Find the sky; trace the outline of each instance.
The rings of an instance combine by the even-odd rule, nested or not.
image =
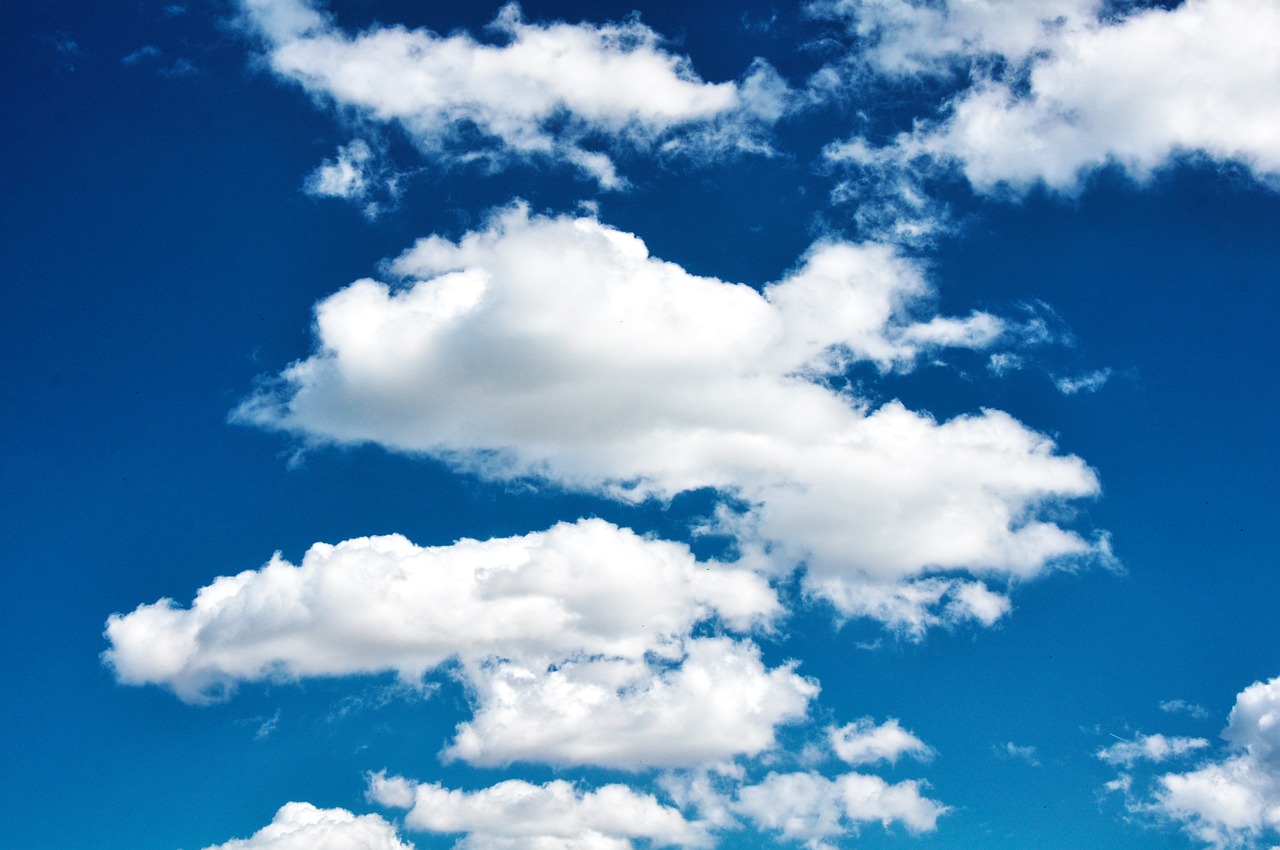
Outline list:
[[[0,11],[2,435],[0,746],[6,847],[123,850],[435,850],[1275,848],[1280,845],[1280,574],[1275,323],[1280,307],[1280,5],[1271,0],[811,0],[794,4],[217,0],[16,0]]]

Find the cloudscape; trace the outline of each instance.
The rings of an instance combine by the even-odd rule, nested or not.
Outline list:
[[[792,4],[207,0],[105,4],[22,1],[5,12],[4,238],[5,416],[5,808],[14,847],[242,850],[651,850],[655,848],[1271,848],[1280,843],[1280,558],[1275,324],[1280,308],[1280,6],[1270,0],[811,0]]]

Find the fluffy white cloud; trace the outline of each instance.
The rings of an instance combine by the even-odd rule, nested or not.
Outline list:
[[[1238,695],[1222,736],[1228,745],[1223,753],[1186,772],[1172,772],[1157,777],[1153,791],[1147,799],[1130,799],[1129,808],[1176,822],[1191,836],[1214,848],[1254,847],[1273,843],[1280,831],[1280,677],[1266,682],[1255,682]],[[1166,739],[1135,754],[1121,753],[1119,757],[1107,760],[1128,765],[1143,757],[1154,760],[1203,748],[1207,742],[1197,739]],[[1134,779],[1127,773],[1107,787],[1130,794]]]
[[[425,29],[384,26],[350,36],[302,0],[241,0],[249,26],[265,38],[270,65],[276,74],[298,83],[316,97],[379,122],[396,122],[431,158],[444,163],[481,159],[498,168],[511,159],[548,158],[569,163],[610,189],[624,185],[608,153],[588,148],[587,137],[608,139],[606,148],[710,153],[730,149],[766,151],[765,132],[786,110],[787,86],[769,66],[758,61],[739,82],[707,83],[699,78],[688,60],[665,51],[660,36],[636,20],[613,24],[527,23],[515,3],[505,6],[490,28],[504,38],[505,44],[486,44],[463,32],[442,36]]]
[[[368,143],[360,138],[338,149],[335,159],[325,161],[309,175],[304,185],[304,191],[311,196],[341,198],[360,204],[365,216],[371,219],[375,218],[399,198],[399,179],[378,162],[379,157]]]
[[[745,787],[739,792],[736,810],[761,828],[779,832],[784,838],[803,841],[810,847],[826,847],[826,840],[856,832],[861,824],[879,822],[887,828],[898,822],[913,833],[932,831],[939,817],[949,811],[947,807],[921,794],[921,782],[910,780],[890,784],[879,777],[855,773],[847,774],[831,779],[812,772],[783,774],[771,773],[759,784]]]
[[[695,623],[715,616],[742,630],[780,610],[774,593],[760,577],[744,570],[698,563],[684,545],[644,538],[600,520],[584,520],[523,536],[482,541],[464,539],[450,546],[418,547],[399,535],[352,539],[336,545],[314,544],[297,567],[277,555],[264,567],[221,578],[200,590],[189,609],[164,599],[107,620],[105,660],[124,684],[163,684],[188,701],[206,700],[238,681],[392,671],[411,683],[453,656],[476,661],[495,656],[529,663],[599,655],[636,661],[651,653],[670,658],[682,655],[681,643]]]
[[[1056,190],[1073,191],[1084,174],[1114,163],[1139,180],[1184,154],[1243,164],[1260,179],[1273,181],[1280,172],[1280,54],[1273,46],[1280,37],[1280,7],[1269,0],[1189,0],[1170,9],[1146,7],[1119,18],[1099,17],[1098,4],[1063,0],[1045,0],[1021,5],[959,0],[938,4],[888,0],[837,4],[865,29],[883,33],[871,54],[878,66],[891,72],[934,72],[962,57],[971,63],[993,55],[1003,61],[975,67],[975,83],[948,102],[945,118],[900,137],[892,147],[871,152],[861,140],[831,147],[828,156],[875,169],[925,159],[958,164],[974,187],[983,193],[1003,189],[1021,192],[1040,182]]]
[[[601,520],[584,520],[526,536],[421,548],[398,536],[353,539],[334,546],[316,543],[296,567],[277,555],[266,567],[215,580],[185,609],[166,599],[108,619],[106,661],[124,684],[161,684],[192,703],[225,697],[239,681],[395,671],[405,682],[418,683],[425,673],[453,658],[476,706],[475,717],[461,724],[446,756],[482,764],[531,761],[641,768],[730,760],[739,754],[756,754],[774,745],[774,726],[802,719],[818,687],[788,666],[766,669],[754,644],[722,637],[691,638],[694,625],[712,619],[742,631],[764,623],[780,611],[776,596],[762,577],[747,570],[696,561],[683,544],[646,539]]]
[[[755,645],[723,638],[690,639],[686,656],[678,666],[608,660],[565,663],[551,672],[502,663],[483,666],[469,673],[480,707],[473,719],[459,725],[455,741],[443,755],[486,766],[521,761],[604,765],[622,768],[676,767],[728,761],[737,755],[755,755],[773,746],[775,726],[804,719],[809,701],[818,693],[817,684],[796,674],[790,665],[767,670]]]
[[[1031,331],[984,312],[956,319],[927,314],[931,289],[916,266],[884,246],[820,241],[795,271],[763,291],[696,275],[650,256],[641,240],[590,219],[532,217],[517,205],[455,243],[436,237],[424,239],[390,266],[396,285],[361,279],[316,306],[317,350],[245,401],[234,414],[236,420],[295,433],[314,443],[374,442],[395,450],[428,454],[493,479],[532,477],[635,501],[709,486],[748,505],[746,511],[720,510],[714,526],[738,538],[746,561],[774,571],[808,565],[808,587],[851,614],[881,617],[907,630],[963,619],[992,623],[1008,609],[1007,600],[977,582],[926,576],[958,569],[1004,580],[1035,576],[1055,559],[1101,552],[1100,546],[1041,517],[1041,508],[1098,492],[1094,474],[1079,458],[1057,455],[1052,441],[993,409],[943,422],[894,402],[875,408],[821,383],[860,361],[899,370],[940,346],[989,347]]]
[[[614,783],[586,792],[561,779],[537,786],[520,780],[510,780],[476,791],[451,790],[434,783],[421,783],[377,773],[369,779],[368,797],[384,806],[407,809],[404,826],[409,829],[442,834],[466,834],[456,847],[466,850],[629,850],[634,839],[646,840],[646,846],[704,847],[713,844],[703,824],[687,820],[677,809],[660,804],[654,797]]]
[[[222,844],[211,846],[204,850],[413,850],[413,844],[400,840],[394,826],[375,814],[359,816],[343,809],[320,809],[308,803],[292,802],[281,807],[270,824],[246,839],[235,839]]]
[[[1209,746],[1209,741],[1203,738],[1179,737],[1172,737],[1157,733],[1152,735],[1138,734],[1131,740],[1124,740],[1099,750],[1095,755],[1100,759],[1110,764],[1131,767],[1135,762],[1142,761],[1159,762],[1178,757]]]
[[[902,728],[899,721],[892,718],[877,726],[869,716],[845,726],[828,730],[829,740],[834,751],[840,759],[853,766],[870,764],[880,761],[895,763],[900,756],[909,755],[919,759],[930,759],[933,754],[933,750],[912,733]]]

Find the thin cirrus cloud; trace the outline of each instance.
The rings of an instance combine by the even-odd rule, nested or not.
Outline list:
[[[406,682],[418,684],[427,673],[453,660],[475,704],[475,715],[460,725],[443,757],[486,765],[528,762],[601,765],[630,770],[724,762],[772,748],[776,725],[802,720],[819,687],[788,664],[768,670],[753,642],[727,637],[692,637],[694,627],[711,619],[741,631],[765,624],[779,612],[777,599],[762,577],[750,571],[696,561],[683,544],[647,539],[600,520],[584,520],[530,535],[423,549],[398,536],[354,539],[335,546],[316,544],[296,567],[277,556],[263,568],[215,580],[185,609],[166,599],[108,619],[105,660],[122,683],[163,685],[190,703],[226,698],[239,682],[394,671]]]
[[[895,401],[877,407],[823,382],[858,366],[903,371],[947,347],[981,349],[1039,341],[1044,327],[977,312],[959,318],[934,315],[927,308],[932,291],[917,266],[881,245],[819,241],[784,279],[760,291],[694,274],[650,256],[640,239],[587,218],[532,216],[519,204],[495,214],[484,228],[457,241],[426,238],[388,266],[395,283],[359,280],[316,305],[316,351],[262,386],[232,414],[240,422],[293,433],[309,444],[375,443],[396,451],[439,457],[461,470],[500,480],[530,478],[634,502],[713,487],[726,497],[708,528],[736,538],[744,563],[775,575],[806,565],[806,588],[848,616],[872,616],[909,635],[955,621],[995,622],[1008,611],[1008,599],[971,575],[1007,582],[1034,577],[1062,558],[1107,555],[1105,538],[1090,541],[1042,516],[1042,510],[1099,492],[1093,470],[1006,414],[992,409],[942,422]]]
[[[374,122],[396,124],[437,165],[480,160],[497,170],[517,161],[550,161],[568,164],[606,189],[621,189],[627,182],[617,171],[613,155],[622,150],[706,157],[737,151],[769,153],[768,132],[788,108],[789,87],[769,65],[759,60],[737,81],[703,82],[687,59],[666,51],[658,34],[637,20],[612,24],[526,23],[517,4],[507,4],[490,27],[505,43],[483,43],[465,32],[442,36],[425,29],[383,26],[352,35],[341,30],[331,17],[301,0],[241,0],[246,26],[265,41],[267,60],[276,75],[296,83],[318,99]]]
[[[1123,773],[1106,788],[1124,793],[1129,811],[1180,825],[1191,838],[1216,850],[1274,844],[1280,836],[1280,677],[1250,685],[1238,694],[1222,736],[1226,746],[1188,771],[1164,773],[1151,780],[1146,795],[1134,794],[1135,774]],[[1203,739],[1173,738],[1143,735],[1127,749],[1107,748],[1097,754],[1103,760],[1132,769],[1144,761],[1158,762],[1205,751],[1210,743]]]
[[[909,0],[821,3],[817,12],[846,19],[853,30],[872,44],[859,67],[895,80],[910,75],[937,76],[963,66],[974,80],[947,101],[939,115],[925,119],[884,148],[858,138],[828,147],[827,158],[868,170],[891,172],[897,181],[929,162],[958,167],[977,191],[1022,193],[1039,184],[1066,193],[1077,192],[1083,179],[1098,168],[1115,165],[1139,181],[1184,156],[1240,165],[1258,179],[1272,184],[1280,172],[1280,56],[1273,47],[1280,36],[1280,8],[1268,0],[1189,0],[1172,8],[1134,8],[1119,16],[1104,14],[1101,4],[1071,0],[1046,0],[1007,7],[967,0],[928,5]]]

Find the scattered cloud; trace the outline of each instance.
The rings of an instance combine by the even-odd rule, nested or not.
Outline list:
[[[1182,699],[1161,701],[1159,705],[1160,710],[1167,713],[1185,713],[1196,719],[1206,719],[1209,715],[1209,711],[1199,704],[1191,703]]]
[[[1134,794],[1135,776],[1125,772],[1107,788],[1124,794],[1131,812],[1178,824],[1196,841],[1218,850],[1271,846],[1280,836],[1280,677],[1266,682],[1256,682],[1239,693],[1222,735],[1225,745],[1216,754],[1209,754],[1194,768],[1184,772],[1172,772],[1154,777],[1146,794]],[[1156,735],[1140,737],[1141,746],[1109,756],[1100,751],[1099,756],[1110,762],[1131,766],[1143,760],[1159,762],[1169,757],[1207,750],[1210,744],[1202,739],[1168,738]]]
[[[823,383],[856,368],[902,371],[948,347],[989,349],[1044,330],[981,312],[958,318],[929,314],[930,287],[917,265],[883,245],[819,241],[784,279],[761,291],[694,274],[650,256],[640,239],[587,218],[533,216],[514,205],[457,242],[426,238],[387,267],[396,283],[358,280],[316,307],[316,350],[252,394],[233,414],[235,421],[290,432],[312,445],[374,442],[395,451],[434,456],[466,471],[499,480],[530,478],[629,501],[666,498],[697,488],[714,488],[725,496],[708,529],[735,537],[744,564],[775,575],[805,565],[807,591],[830,601],[845,615],[876,617],[909,635],[934,625],[971,621],[991,625],[1009,610],[1008,598],[977,580],[937,575],[957,570],[1004,582],[1035,577],[1061,558],[1103,555],[1106,547],[1041,517],[1041,509],[1098,492],[1096,477],[1080,458],[1058,455],[1051,441],[995,409],[940,422],[894,401],[877,407]]]
[[[1065,395],[1072,395],[1082,392],[1095,392],[1107,383],[1112,376],[1112,371],[1109,367],[1073,377],[1061,377],[1055,378],[1055,386]]]
[[[1160,762],[1188,754],[1209,746],[1209,741],[1203,738],[1179,737],[1169,737],[1158,733],[1149,735],[1138,734],[1131,740],[1121,740],[1114,744],[1099,750],[1095,756],[1109,764],[1122,766],[1129,768],[1139,761]]]
[[[204,850],[316,850],[321,847],[339,850],[413,850],[413,845],[400,839],[393,825],[375,814],[358,816],[344,809],[321,809],[305,802],[290,802],[281,807],[270,824],[246,839],[235,839],[209,847]]]
[[[999,758],[1021,761],[1033,767],[1041,766],[1037,753],[1037,748],[1032,745],[1019,745],[1011,741],[992,747]]]
[[[515,3],[505,5],[489,29],[502,43],[485,43],[462,31],[444,37],[425,29],[379,26],[353,36],[338,29],[332,18],[300,0],[242,0],[246,26],[263,38],[272,71],[339,109],[354,109],[364,120],[393,123],[402,128],[430,160],[441,165],[480,161],[495,171],[517,161],[552,161],[567,164],[608,190],[626,186],[612,158],[615,152],[644,152],[702,157],[741,152],[769,153],[769,130],[788,108],[789,90],[779,74],[759,59],[737,82],[705,83],[687,59],[666,51],[661,36],[635,19],[611,24],[528,23]]]
[[[892,718],[877,726],[872,718],[864,717],[853,723],[837,728],[833,727],[828,730],[829,740],[835,754],[843,761],[853,766],[860,766],[883,761],[895,764],[900,756],[908,755],[921,760],[931,759],[934,751],[909,731],[903,729],[896,718]]]
[[[338,149],[335,157],[325,161],[308,176],[304,184],[304,192],[313,197],[330,197],[346,200],[358,205],[366,218],[372,220],[397,204],[401,193],[400,175],[396,174],[382,161],[383,157],[365,140],[357,139]]]
[[[159,58],[162,54],[162,50],[158,47],[154,45],[148,44],[128,54],[121,59],[122,64],[129,66],[138,64],[146,60],[151,60]]]

